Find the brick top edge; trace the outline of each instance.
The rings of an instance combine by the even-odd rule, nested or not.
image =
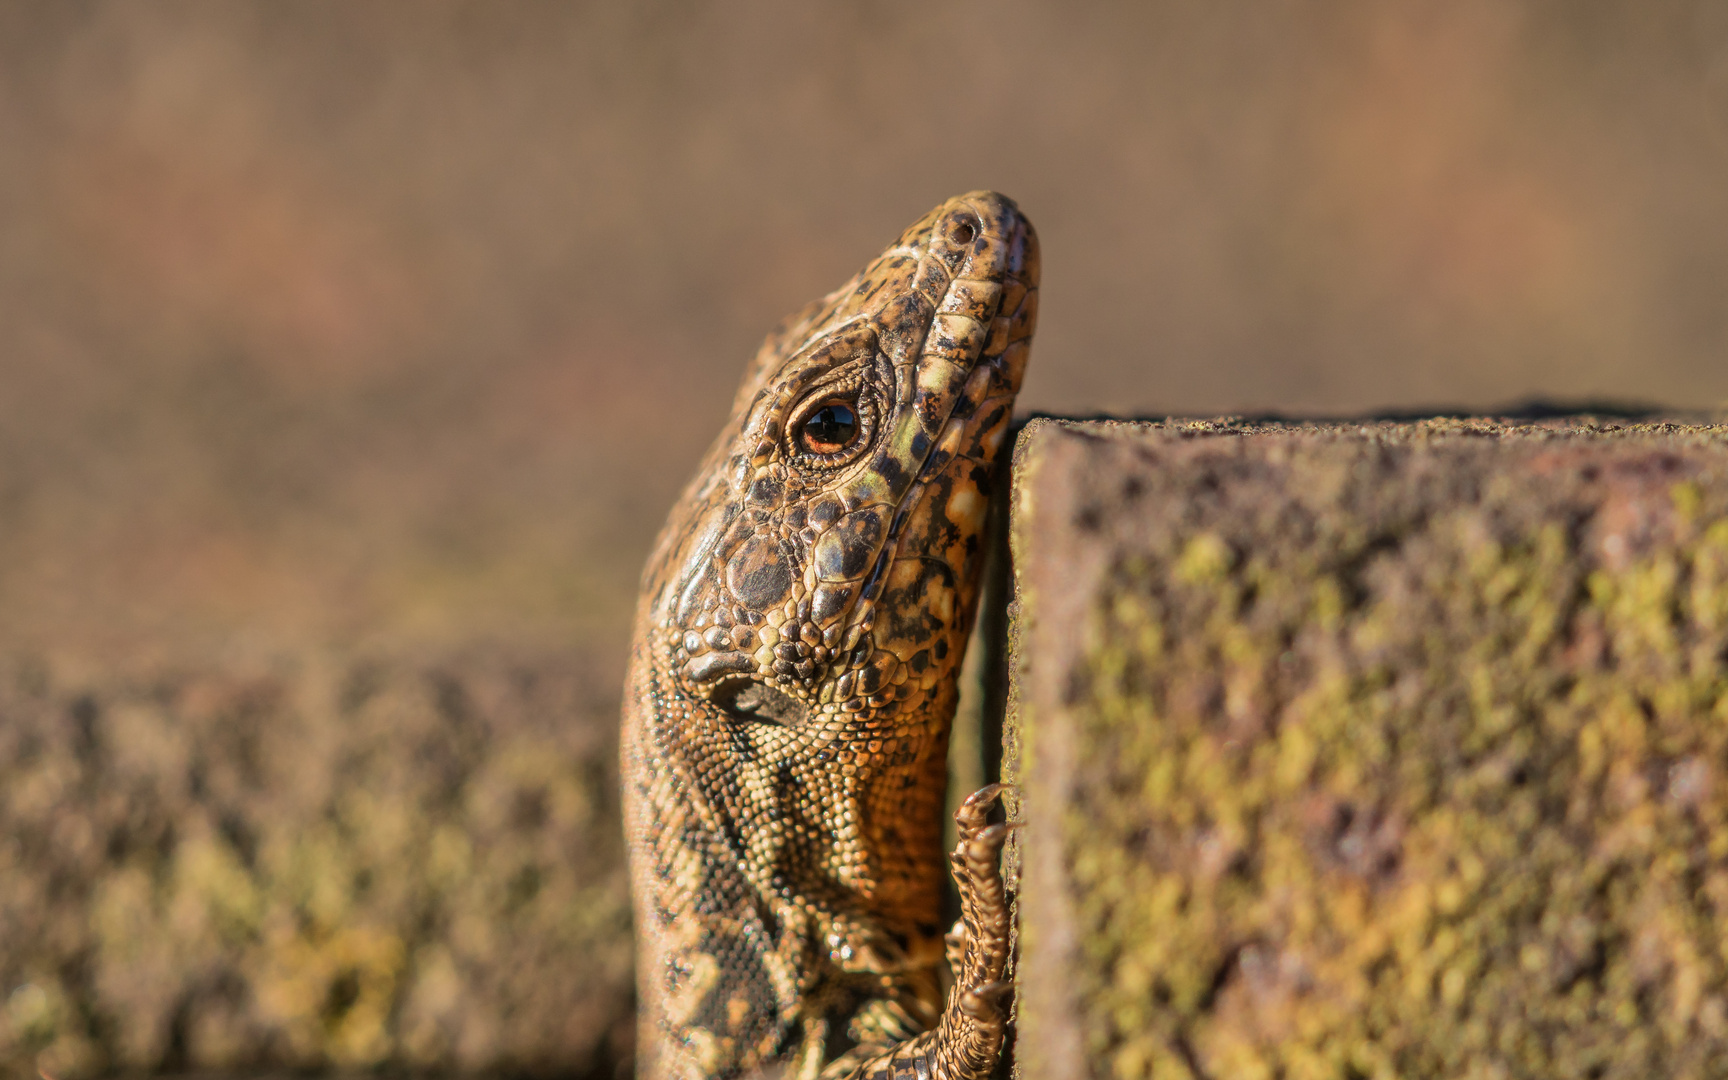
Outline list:
[[[1444,417],[1409,419],[1378,419],[1362,421],[1254,419],[1231,416],[1207,418],[1169,418],[1161,421],[1035,417],[1025,424],[1022,441],[1068,436],[1102,440],[1130,440],[1148,438],[1275,437],[1391,443],[1417,443],[1437,440],[1485,438],[1542,441],[1573,439],[1612,439],[1653,440],[1693,445],[1728,443],[1728,427],[1719,414],[1677,414],[1630,418],[1583,414],[1529,419],[1512,417]]]

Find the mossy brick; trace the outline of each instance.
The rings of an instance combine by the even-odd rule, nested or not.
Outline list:
[[[500,645],[449,650],[315,652],[252,664],[210,655],[194,666],[82,672],[17,655],[0,661],[0,1077],[70,1079],[95,1074],[352,1072],[612,1076],[629,1057],[633,1011],[629,909],[616,800],[615,679],[564,647]]]
[[[1584,417],[1536,422],[1457,420],[1360,424],[1032,422],[1016,448],[1011,534],[1015,582],[1006,773],[1022,786],[1018,1063],[1024,1076],[1240,1080],[1728,1077],[1728,428],[1704,423],[1638,423]]]

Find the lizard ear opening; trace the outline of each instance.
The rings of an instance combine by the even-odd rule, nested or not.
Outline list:
[[[727,712],[733,720],[771,723],[786,727],[800,727],[809,721],[809,711],[803,703],[771,686],[748,679],[729,681],[717,687],[713,692],[711,700]]]

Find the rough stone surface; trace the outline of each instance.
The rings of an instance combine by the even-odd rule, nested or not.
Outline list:
[[[1364,425],[1032,423],[1017,447],[1013,537],[1018,606],[1007,771],[1025,786],[1018,1058],[1027,1078],[1728,1077],[1728,428],[1570,418],[1537,423],[1444,420]]]
[[[627,1069],[633,1013],[628,905],[616,804],[615,685],[564,651],[494,648],[428,659],[309,658],[290,663],[82,678],[27,659],[0,662],[0,1076],[68,1078],[106,1071],[365,1069],[609,1076]]]

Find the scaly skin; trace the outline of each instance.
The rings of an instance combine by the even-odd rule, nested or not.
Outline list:
[[[958,672],[975,609],[987,506],[1035,323],[1039,256],[1034,231],[1009,199],[977,191],[936,207],[843,288],[812,304],[769,337],[748,369],[730,420],[672,513],[646,569],[625,698],[622,751],[626,817],[639,938],[640,1076],[646,1080],[719,1080],[740,1077],[984,1080],[1000,1056],[1008,922],[997,860],[1007,828],[984,821],[997,787],[975,794],[956,815],[962,839],[949,860],[961,894],[963,919],[950,937],[956,980],[945,1006],[940,994],[940,816]]]

